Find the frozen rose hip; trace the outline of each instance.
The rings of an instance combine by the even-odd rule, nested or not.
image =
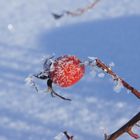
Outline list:
[[[53,69],[50,73],[51,80],[56,84],[62,87],[67,87],[72,85],[79,81],[83,76],[85,71],[85,69],[84,65],[81,65],[81,61],[76,57],[75,56],[71,56],[65,55],[66,56],[62,56],[58,58],[57,58],[53,64]]]

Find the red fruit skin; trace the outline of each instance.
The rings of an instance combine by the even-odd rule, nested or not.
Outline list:
[[[79,81],[83,76],[85,72],[85,66],[80,64],[82,63],[81,62],[77,57],[73,56],[63,55],[65,56],[62,56],[56,59],[53,65],[53,69],[50,73],[50,77],[53,82],[54,83],[62,87],[67,87],[71,86]]]

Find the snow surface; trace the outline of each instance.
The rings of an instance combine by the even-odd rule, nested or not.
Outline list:
[[[140,62],[139,64],[140,56],[140,27],[140,0],[103,0],[92,10],[79,17],[75,18],[66,17],[59,21],[55,21],[50,14],[52,12],[58,12],[68,8],[70,10],[87,4],[87,0],[80,0],[76,1],[66,0],[41,0],[43,1],[35,0],[24,1],[22,0],[5,0],[0,2],[0,6],[1,10],[0,15],[0,87],[0,140],[52,140],[60,133],[66,130],[75,136],[75,140],[92,140],[94,139],[99,140],[103,139],[104,130],[110,133],[117,129],[140,110],[139,100],[130,93],[128,94],[126,90],[122,89],[120,93],[116,94],[113,90],[113,84],[111,79],[108,75],[103,78],[93,77],[88,68],[84,78],[78,83],[72,87],[65,89],[55,87],[59,93],[72,99],[71,103],[63,101],[57,98],[53,98],[47,94],[38,94],[31,88],[25,85],[25,78],[30,74],[38,73],[42,68],[41,58],[49,54],[56,53],[57,57],[63,54],[73,54],[78,56],[81,60],[85,60],[89,56],[96,56],[108,64],[112,61],[115,63],[114,71],[139,90],[140,73],[139,75]],[[127,134],[120,138],[120,140],[132,140]],[[46,82],[38,81],[41,86],[46,88]],[[135,130],[139,133],[139,128]]]

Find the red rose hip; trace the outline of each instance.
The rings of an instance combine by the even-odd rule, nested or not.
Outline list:
[[[81,61],[76,57],[75,56],[71,56],[65,55],[66,56],[62,56],[56,59],[53,64],[53,68],[51,72],[50,73],[50,77],[53,82],[54,83],[62,87],[68,87],[74,84],[80,80],[83,76],[85,72],[85,66],[83,65],[81,65]]]

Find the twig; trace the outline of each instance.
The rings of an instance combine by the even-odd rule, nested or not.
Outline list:
[[[110,67],[104,64],[101,60],[97,59],[95,59],[97,67],[101,68],[102,70],[112,76],[113,80],[121,81],[122,85],[129,90],[139,99],[140,99],[140,92],[130,85],[120,77],[112,71]]]
[[[64,133],[67,139],[68,140],[73,140],[73,136],[70,136],[67,132],[67,131],[62,132]]]
[[[140,138],[140,136],[136,134],[132,131],[133,126],[139,121],[140,121],[140,112],[138,113],[130,120],[128,122],[115,132],[108,136],[108,138],[106,137],[105,136],[105,140],[115,140],[122,135],[122,134],[127,133],[132,137],[136,139]]]

